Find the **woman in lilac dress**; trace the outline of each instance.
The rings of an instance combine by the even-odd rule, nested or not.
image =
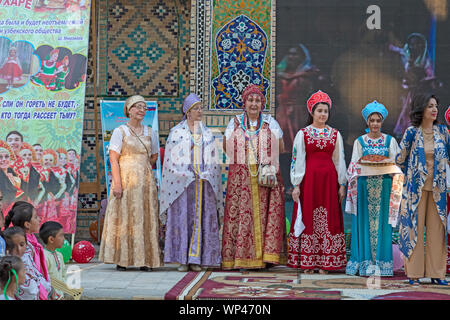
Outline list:
[[[200,99],[194,94],[190,94],[185,100],[183,106],[183,120],[177,125],[171,129],[167,140],[163,165],[160,201],[160,212],[163,217],[167,212],[164,258],[164,263],[180,263],[179,271],[187,271],[189,264],[192,271],[201,271],[201,266],[219,267],[221,263],[221,256],[219,234],[219,221],[223,215],[223,198],[221,180],[221,167],[218,160],[218,152],[212,132],[202,122],[202,105]]]

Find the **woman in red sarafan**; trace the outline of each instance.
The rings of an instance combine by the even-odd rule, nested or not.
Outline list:
[[[338,270],[344,268],[346,263],[344,228],[341,204],[345,196],[346,169],[342,137],[338,131],[325,124],[328,120],[331,107],[331,100],[325,92],[318,91],[309,98],[307,104],[308,110],[312,117],[312,124],[300,130],[297,134],[294,141],[291,169],[291,181],[295,188],[293,192],[294,205],[289,240],[288,266],[295,268],[302,268],[307,273],[313,273],[315,269],[324,274],[331,270]],[[298,207],[300,201],[300,211]]]

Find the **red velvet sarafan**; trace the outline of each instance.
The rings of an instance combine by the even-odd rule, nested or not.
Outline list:
[[[328,137],[315,137],[306,127],[302,131],[304,135],[306,156],[306,165],[305,174],[300,186],[300,202],[302,206],[302,220],[306,228],[299,237],[294,237],[294,223],[292,223],[289,238],[288,266],[295,268],[310,269],[337,270],[346,266],[345,237],[342,210],[339,203],[338,192],[339,187],[338,180],[338,175],[332,159],[332,155],[336,145],[338,131],[333,129]],[[292,221],[295,221],[297,214],[297,202],[294,202]]]

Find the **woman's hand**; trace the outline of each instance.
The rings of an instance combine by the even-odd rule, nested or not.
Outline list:
[[[294,201],[295,202],[299,202],[300,189],[299,186],[296,186],[293,191],[292,193],[292,197]]]
[[[116,198],[119,199],[122,197],[122,189],[121,185],[115,185],[113,189],[113,193]]]
[[[346,196],[345,188],[346,187],[341,185],[338,191],[339,201],[340,205],[342,203]]]

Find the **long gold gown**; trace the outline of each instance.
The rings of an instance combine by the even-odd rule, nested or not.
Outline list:
[[[117,264],[124,267],[130,266],[143,267],[159,267],[163,264],[159,244],[159,223],[158,214],[159,210],[158,203],[156,184],[147,154],[147,150],[151,150],[151,135],[137,137],[133,134],[126,135],[122,127],[118,127],[122,132],[123,139],[121,153],[119,160],[120,171],[123,194],[121,199],[117,199],[111,191],[109,196],[100,248],[99,259],[106,263]],[[114,183],[110,189],[114,188]]]

